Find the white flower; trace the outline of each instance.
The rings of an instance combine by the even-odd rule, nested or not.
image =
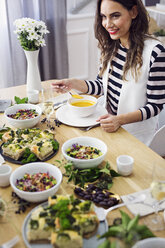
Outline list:
[[[43,21],[39,21],[29,18],[22,18],[14,21],[14,25],[16,26],[16,31],[15,29],[14,33],[17,34],[17,38],[20,40],[21,44],[22,47],[27,50],[35,50],[40,49],[38,48],[47,45],[45,44],[44,35],[50,32],[47,29],[47,27]]]

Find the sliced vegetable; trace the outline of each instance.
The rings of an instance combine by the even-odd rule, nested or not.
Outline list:
[[[93,159],[98,157],[102,155],[102,154],[101,150],[100,150],[96,148],[91,146],[87,146],[79,145],[77,143],[75,144],[71,144],[73,145],[66,150],[68,156],[79,159]]]
[[[26,173],[25,174],[22,179],[17,179],[16,183],[16,187],[21,190],[23,191],[30,192],[37,192],[46,190],[52,188],[57,183],[56,179],[52,176],[51,177],[47,171],[47,173],[43,173],[39,172],[41,173],[30,174]]]

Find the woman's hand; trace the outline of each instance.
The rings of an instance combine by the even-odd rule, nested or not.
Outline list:
[[[65,93],[69,91],[73,88],[73,79],[63,79],[61,80],[56,80],[51,84],[53,89],[58,93]]]
[[[79,91],[83,93],[86,93],[88,89],[87,85],[84,80],[76,79],[64,79],[60,80],[56,80],[51,84],[53,89],[58,93],[65,93],[71,90],[72,89],[78,90]]]
[[[110,114],[107,114],[102,116],[96,121],[100,122],[100,125],[103,130],[107,132],[114,132],[118,130],[121,125],[120,125],[119,121],[118,116],[114,116]]]

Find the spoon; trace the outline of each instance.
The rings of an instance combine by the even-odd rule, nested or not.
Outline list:
[[[69,92],[73,98],[79,99],[83,99],[83,97],[77,94],[74,94],[69,91]]]
[[[138,196],[135,199],[119,204],[111,207],[107,209],[106,209],[99,207],[95,206],[95,211],[100,222],[101,221],[105,221],[106,217],[109,212],[113,210],[129,204],[142,203],[143,203],[146,197],[146,195],[144,194],[142,194]]]

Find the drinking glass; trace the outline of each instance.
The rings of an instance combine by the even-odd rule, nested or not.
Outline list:
[[[54,111],[53,95],[53,91],[51,87],[52,86],[47,85],[47,86],[42,88],[42,110],[43,114],[45,114],[47,121],[49,127],[50,125],[50,118]]]
[[[159,214],[159,209],[161,205],[165,200],[165,168],[161,167],[156,167],[156,163],[153,167],[152,180],[151,184],[150,185],[150,192],[151,196],[154,201],[152,206],[154,210],[154,215],[153,215],[146,217],[145,222],[146,225],[153,231],[158,231],[165,230],[165,223],[162,215]]]

